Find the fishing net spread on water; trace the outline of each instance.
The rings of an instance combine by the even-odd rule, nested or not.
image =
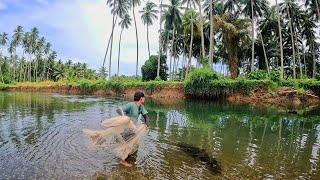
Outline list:
[[[95,146],[107,146],[114,149],[114,151],[118,157],[124,160],[131,154],[132,154],[138,150],[139,142],[146,133],[147,129],[144,124],[136,126],[129,117],[125,116],[120,116],[106,120],[101,123],[101,124],[108,129],[102,130],[91,130],[85,129],[83,130],[84,134],[91,138],[92,142]]]

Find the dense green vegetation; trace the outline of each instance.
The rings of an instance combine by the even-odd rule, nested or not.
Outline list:
[[[159,54],[164,54],[168,57],[169,77],[172,80],[176,79],[177,74],[181,75],[180,69],[186,69],[181,80],[185,79],[194,65],[198,68],[203,66],[204,59],[208,59],[209,64],[220,63],[228,68],[226,74],[234,79],[241,75],[246,76],[250,73],[260,69],[269,73],[273,70],[278,70],[282,79],[290,78],[294,79],[301,78],[315,78],[318,72],[319,60],[319,47],[317,25],[320,15],[319,0],[284,0],[275,4],[270,4],[268,0],[221,0],[217,1],[201,0],[171,0],[164,2],[161,0],[158,5],[148,1],[143,9],[141,18],[148,28],[152,25],[154,20],[161,17],[159,33]],[[107,1],[115,20],[126,16],[133,10],[133,18],[135,19],[134,9],[140,5],[140,0],[129,1],[127,0]],[[109,49],[110,53],[109,65],[111,61],[112,45],[112,41]],[[159,55],[157,75],[159,76],[160,62],[160,57]],[[139,47],[137,34],[137,58]],[[113,23],[113,30],[116,30],[115,24],[116,20]],[[113,39],[113,32],[109,38]],[[109,67],[109,75],[111,71],[111,65]],[[136,23],[134,28],[137,30]]]
[[[22,26],[18,26],[11,37],[6,33],[2,33],[0,36],[0,82],[5,83],[23,82],[28,81],[32,82],[49,80],[54,81],[65,79],[83,78],[92,79],[97,79],[97,75],[94,71],[89,69],[85,63],[74,63],[70,60],[61,60],[55,51],[51,49],[51,44],[46,41],[45,37],[42,38],[37,28],[32,28],[30,32],[24,32],[23,28]],[[3,52],[5,47],[7,47],[7,54]]]
[[[137,76],[139,45],[135,13],[135,8],[140,5],[140,0],[116,0],[107,2],[111,9],[113,16],[112,32],[110,36],[102,68],[98,73],[87,68],[87,64],[74,63],[70,60],[64,61],[58,58],[56,52],[51,49],[51,45],[40,35],[38,29],[34,28],[29,32],[25,32],[21,26],[17,27],[11,37],[6,33],[0,34],[0,88],[5,89],[10,87],[6,84],[18,85],[15,83],[22,82],[59,81],[51,84],[68,84],[79,87],[84,91],[91,91],[99,89],[109,89],[117,91],[132,87],[143,87],[150,90],[173,85],[184,86],[186,95],[198,97],[214,97],[225,96],[231,93],[238,92],[246,94],[257,89],[268,89],[275,90],[281,86],[293,87],[302,91],[311,90],[319,94],[320,74],[318,68],[319,51],[320,47],[316,30],[319,22],[319,0],[301,2],[297,0],[285,0],[272,6],[265,0],[242,0],[238,1],[230,0],[217,1],[185,0],[170,0],[166,5],[160,1],[159,7],[155,3],[148,1],[140,12],[141,18],[147,29],[149,58],[141,68],[142,78]],[[136,67],[136,77],[121,76],[119,69],[120,63],[122,33],[132,25],[129,10],[131,10],[135,27],[137,52]],[[159,33],[159,51],[157,55],[151,55],[149,44],[149,28],[158,17],[161,17]],[[111,62],[114,33],[118,23],[121,31],[119,40],[118,57],[118,69],[115,77],[111,76]],[[212,70],[214,62],[227,67],[227,73]],[[109,69],[105,67],[107,55],[109,55]],[[107,76],[109,80],[105,80]]]

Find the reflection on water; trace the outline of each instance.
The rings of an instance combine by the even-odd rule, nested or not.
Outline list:
[[[278,114],[276,108],[253,108],[249,106],[238,106],[199,102],[161,103],[149,102],[145,105],[150,114],[151,122],[150,130],[141,143],[138,152],[128,160],[136,164],[134,168],[125,168],[118,165],[118,160],[111,149],[105,148],[97,148],[90,145],[90,141],[82,133],[82,128],[97,129],[102,128],[99,124],[102,120],[115,116],[116,107],[128,102],[122,99],[107,99],[95,97],[67,96],[53,94],[16,93],[0,93],[0,179],[46,179],[50,178],[61,179],[79,178],[94,179],[104,178],[117,179],[127,177],[134,179],[184,179],[188,178],[205,179],[246,178],[244,179],[281,178],[288,179],[305,178],[320,179],[319,159],[320,153],[320,113],[317,109],[292,115]],[[210,162],[216,163],[219,168],[219,173],[214,173],[210,167]]]

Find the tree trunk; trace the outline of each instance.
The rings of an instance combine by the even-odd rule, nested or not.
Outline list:
[[[289,26],[291,37],[292,48],[293,58],[293,79],[296,79],[296,62],[295,57],[296,59],[295,50],[295,44],[293,34],[293,26],[291,17],[290,12],[287,6],[287,11],[289,19],[289,21],[290,25],[289,23],[290,28]]]
[[[266,66],[268,74],[269,73],[270,73],[269,65],[266,53],[264,42],[263,37],[260,31],[260,35],[262,43],[263,50],[265,61]]]
[[[185,52],[183,52],[183,56],[182,65],[181,77],[181,81],[183,81],[185,77],[184,76],[185,66],[186,56]]]
[[[157,73],[157,77],[160,78],[160,64],[162,52],[162,37],[161,39],[162,25],[161,21],[162,13],[162,0],[160,0],[160,15],[159,22],[160,26],[159,33],[159,49],[158,62]]]
[[[171,52],[170,63],[169,74],[171,81],[172,79],[172,56],[173,58],[175,51],[174,53],[174,48],[175,34],[175,26],[173,23],[173,30],[172,45]]]
[[[231,78],[233,79],[237,78],[238,74],[239,74],[238,65],[238,58],[236,54],[238,53],[229,53],[228,56],[229,61],[230,73]]]
[[[295,41],[295,43],[297,47],[296,46],[297,52],[297,56],[299,65],[299,69],[300,79],[304,78],[303,77],[302,74],[303,76],[302,69],[302,65],[301,61],[300,52],[298,45],[298,39],[296,31],[294,31]]]
[[[316,63],[315,50],[315,46],[313,42],[312,47],[312,49],[313,53],[312,51],[313,57],[313,70],[312,77],[315,78],[316,72]]]
[[[319,5],[318,1],[319,0],[315,0],[316,4],[317,11],[318,17],[319,19],[320,17]]]
[[[255,54],[254,47],[255,40],[254,37],[254,15],[253,4],[253,0],[251,0],[251,12],[252,28],[252,48],[251,52],[252,50],[251,65],[251,72],[255,71],[254,70],[254,52]]]
[[[202,9],[201,0],[199,0],[199,7],[200,19],[201,17],[200,21],[200,25],[201,37],[201,46],[202,58],[201,63],[202,65],[202,61],[205,57],[205,52],[204,37],[203,26],[203,22]]]
[[[192,51],[193,37],[193,22],[191,22],[191,35],[190,39],[189,52],[189,58],[187,66],[186,77],[186,79],[188,75],[190,70],[192,55]]]
[[[45,80],[46,66],[46,59],[44,59],[44,60],[43,64],[44,62],[43,68],[43,72],[42,79]]]
[[[104,68],[107,55],[109,48],[111,40],[112,34],[110,34],[107,46],[105,53],[102,67]]]
[[[115,19],[115,15],[113,15],[113,23],[111,35],[110,53],[109,56],[110,54],[109,59],[109,71],[108,69],[109,73],[108,71],[109,77],[110,79],[111,77],[111,64],[112,60],[111,62],[112,58],[112,54],[113,42],[113,37],[115,25],[116,24]]]
[[[282,37],[281,26],[280,17],[279,6],[277,0],[275,0],[276,2],[277,11],[278,15],[278,27],[279,33],[280,53],[281,69],[281,78],[285,77],[284,76],[284,67],[283,54],[283,50]]]
[[[149,40],[149,26],[147,23],[147,38],[148,48],[149,60],[150,58],[150,53]]]
[[[305,52],[304,45],[302,44],[303,58],[304,63],[303,61],[304,65],[304,71],[306,72],[304,72],[306,77],[308,77],[307,72],[306,61],[305,56]]]
[[[210,0],[210,43],[209,48],[210,46],[209,51],[209,64],[211,69],[212,67],[213,62],[213,58],[214,44],[213,44],[214,42],[214,32],[212,31],[214,31],[213,27],[214,29],[213,24],[213,3],[212,1],[214,0]]]
[[[138,37],[137,26],[136,21],[134,8],[135,8],[133,5],[132,10],[134,21],[135,26],[136,40],[136,49],[137,47],[136,52],[136,76],[138,76],[138,63],[139,59],[138,61],[139,55],[139,44]]]
[[[118,60],[117,73],[118,78],[119,76],[119,71],[120,61],[120,57],[121,43],[123,29],[122,28],[120,35],[119,43],[118,54]]]
[[[2,82],[3,84],[4,82],[2,69],[2,57],[3,47],[1,47],[0,52],[1,57],[0,55],[1,59],[0,60],[0,70]]]

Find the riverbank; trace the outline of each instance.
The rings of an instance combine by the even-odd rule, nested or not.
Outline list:
[[[122,97],[131,98],[136,90],[140,90],[144,91],[147,97],[159,101],[171,100],[172,101],[179,101],[187,99],[203,99],[209,101],[227,101],[232,103],[258,105],[274,105],[293,108],[300,106],[307,107],[309,106],[320,105],[319,90],[319,82],[314,80],[302,81],[283,81],[280,86],[269,80],[232,80],[228,79],[222,80],[215,80],[205,83],[191,85],[187,83],[167,81],[150,81],[146,82],[136,81],[124,81],[110,80],[111,81],[98,80],[94,81],[85,79],[77,81],[62,81],[54,82],[50,81],[38,82],[30,82],[11,84],[0,84],[0,90],[9,91],[42,92],[81,95],[92,95],[104,97]]]
[[[129,98],[133,97],[136,90],[140,90],[145,92],[146,96],[151,98],[158,99],[185,99],[183,83],[179,82],[152,81],[145,82],[123,81],[105,81],[99,80],[95,81],[89,80],[81,80],[76,82],[64,81],[52,82],[54,81],[34,82],[28,82],[12,84],[9,85],[5,84],[0,84],[0,90],[7,91],[14,91],[35,92],[58,93],[64,94],[85,95],[93,95],[105,97],[120,97],[120,96]]]

